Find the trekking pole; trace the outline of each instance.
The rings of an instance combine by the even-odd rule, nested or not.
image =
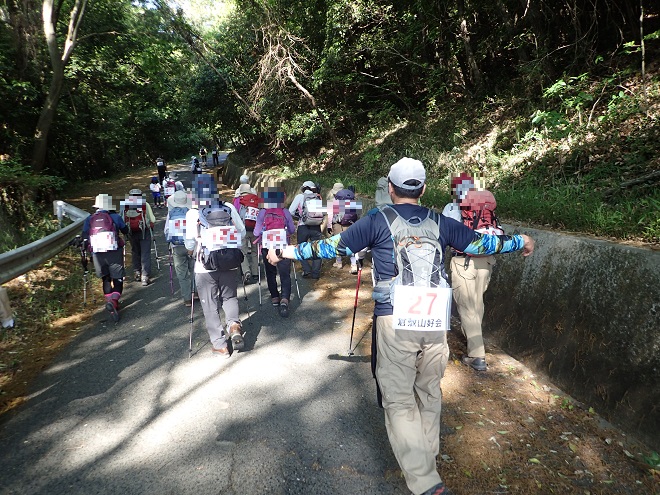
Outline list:
[[[195,283],[195,278],[193,272],[193,277],[191,283],[191,308],[190,317],[189,322],[190,320],[189,343],[189,360],[192,356],[192,338],[194,318],[194,305]]]
[[[251,324],[250,317],[249,305],[247,293],[245,283],[245,276],[244,278],[242,267],[239,267],[239,271],[244,291],[244,299],[246,303],[246,310],[248,317],[248,323]]]
[[[173,251],[172,244],[168,242],[169,260],[169,265],[170,283],[171,295],[174,296],[173,279]]]
[[[296,283],[296,288],[299,301],[301,300],[300,292],[299,290],[299,286],[297,278],[297,276],[295,268],[295,262],[293,259],[291,262],[293,270],[295,285]]]
[[[358,302],[358,296],[361,278],[362,269],[362,265],[360,264],[358,271],[356,290],[355,300],[351,331],[349,344],[349,348],[348,355],[350,356],[354,354],[352,346],[352,340],[354,331],[354,327]]]
[[[157,249],[157,246],[154,234],[153,235],[153,230],[150,226],[150,233],[151,233],[154,246],[155,256],[156,256],[157,268],[159,272],[160,270],[160,266]]]
[[[258,260],[258,272],[259,270],[258,277],[258,284],[259,298],[259,302],[260,308],[262,304],[261,283],[261,260],[260,262],[261,256],[261,248],[259,248],[257,252]]]

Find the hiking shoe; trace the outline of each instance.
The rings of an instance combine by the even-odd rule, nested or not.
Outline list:
[[[451,491],[445,486],[443,482],[438,483],[438,484],[424,492],[423,493],[422,495],[453,495]]]
[[[137,282],[141,281],[141,272],[136,270],[135,272],[134,270],[134,280]]]
[[[251,283],[252,279],[252,277],[250,273],[248,273],[244,275],[243,281],[245,285],[249,285]]]
[[[280,301],[279,297],[275,297],[277,298],[272,298],[271,301],[273,307],[278,307],[280,303]]]
[[[252,275],[252,281],[258,281],[259,277],[258,275]]]
[[[335,268],[341,269],[343,265],[342,266],[342,262],[337,262],[333,263],[332,267]]]
[[[307,278],[311,277],[311,273],[309,272],[303,272],[302,277],[303,278]]]
[[[357,265],[351,265],[350,272],[352,274],[356,274],[358,273],[358,269]]]
[[[142,276],[141,279],[141,285],[144,286],[148,286],[149,284],[149,277],[147,276]]]
[[[114,321],[114,322],[118,322],[120,320],[120,316],[118,312],[118,307],[112,301],[108,301],[107,303],[106,301],[106,308],[110,313]]]
[[[220,349],[212,348],[212,352],[214,356],[217,356],[222,357],[226,359],[230,358],[231,355],[229,350],[227,346],[226,345]]]
[[[487,369],[485,358],[472,358],[468,356],[464,356],[462,359],[462,363],[478,371],[486,371]]]
[[[279,305],[278,309],[280,316],[284,318],[288,318],[289,314],[288,303],[288,301],[284,300],[282,300]]]
[[[238,323],[232,323],[230,327],[230,335],[232,346],[235,351],[242,350],[245,344],[243,337],[241,333],[241,325]]]
[[[193,306],[192,305],[192,301],[190,300],[184,300],[183,302],[184,306],[189,307]]]

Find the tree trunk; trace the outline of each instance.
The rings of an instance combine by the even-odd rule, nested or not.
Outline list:
[[[40,173],[44,170],[47,152],[49,131],[54,120],[64,82],[64,69],[71,56],[77,40],[78,30],[82,21],[87,0],[75,0],[70,15],[70,20],[64,46],[60,51],[57,41],[56,27],[60,4],[54,9],[54,0],[43,0],[42,14],[44,34],[51,62],[52,72],[52,77],[49,89],[35,131],[31,166],[36,173]]]
[[[477,93],[481,93],[483,89],[483,77],[478,65],[472,49],[470,35],[467,23],[465,11],[465,4],[464,0],[458,0],[457,5],[459,20],[459,38],[462,40],[467,64],[469,69],[470,80]]]

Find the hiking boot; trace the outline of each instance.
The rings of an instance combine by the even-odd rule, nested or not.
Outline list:
[[[134,273],[134,279],[137,283],[138,282],[141,280],[141,272],[137,270],[135,270]]]
[[[236,351],[243,349],[245,344],[243,337],[241,333],[241,327],[240,323],[235,322],[230,325],[230,331],[229,331],[233,349]]]
[[[144,274],[141,278],[141,285],[144,287],[149,285],[149,277],[145,275]]]
[[[111,294],[106,294],[105,297],[106,301],[105,308],[109,311],[114,322],[118,322],[120,320],[120,316],[118,312],[119,308],[118,293],[113,293]],[[114,295],[117,294],[117,296]]]
[[[473,358],[465,355],[462,359],[462,363],[469,366],[477,371],[486,371],[487,369],[485,358],[477,357],[479,358]]]
[[[443,482],[438,483],[438,484],[424,492],[423,493],[422,495],[453,495],[451,491],[445,486]]]
[[[303,278],[307,278],[311,277],[311,273],[309,272],[303,272],[302,277]]]
[[[217,356],[222,357],[226,359],[230,358],[231,355],[229,350],[227,346],[226,345],[220,349],[212,348],[212,352],[214,356]]]
[[[245,285],[249,285],[251,283],[252,279],[252,277],[250,273],[246,273],[244,276],[243,281]]]
[[[286,299],[282,299],[279,305],[278,309],[280,316],[284,318],[288,318],[289,314],[288,304],[288,300]]]
[[[183,302],[184,306],[189,307],[193,306],[192,305],[192,300],[184,300]]]
[[[356,274],[358,273],[358,269],[357,265],[351,265],[350,272],[352,274]]]
[[[279,307],[280,302],[280,298],[278,297],[274,297],[276,298],[271,298],[271,302],[273,307]]]

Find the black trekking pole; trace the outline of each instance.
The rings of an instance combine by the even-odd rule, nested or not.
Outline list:
[[[349,344],[349,348],[348,355],[350,356],[354,354],[352,346],[352,340],[354,331],[354,327],[358,302],[358,296],[361,278],[362,268],[362,264],[360,264],[358,270],[357,282],[355,299],[353,317]]]
[[[298,283],[297,276],[295,268],[295,260],[292,260],[291,262],[293,270],[294,278],[295,283],[298,297],[299,301],[301,300],[300,292]]]
[[[248,317],[248,323],[251,324],[250,317],[249,305],[247,293],[245,283],[245,278],[243,272],[242,267],[239,267],[239,271],[244,291],[244,299],[246,303],[246,310]]]
[[[170,282],[171,295],[174,296],[173,279],[173,251],[172,244],[168,242],[169,260],[169,270],[170,278],[169,282]]]
[[[258,249],[257,255],[258,257],[258,271],[259,269],[258,278],[258,282],[259,298],[259,302],[260,308],[262,304],[261,283],[261,263],[260,259],[262,258],[261,253],[261,249]]]
[[[157,268],[159,272],[160,270],[160,266],[158,254],[157,250],[157,246],[154,234],[153,235],[153,230],[150,225],[150,227],[149,227],[153,242],[154,246],[155,255],[157,264]]]

